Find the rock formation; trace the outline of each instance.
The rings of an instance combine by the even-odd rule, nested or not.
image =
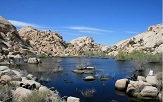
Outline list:
[[[162,46],[163,48],[163,34],[162,30],[163,28],[162,24],[158,24],[156,25],[150,26],[147,31],[139,34],[133,37],[122,41],[118,43],[111,47],[109,55],[116,55],[118,54],[118,50],[120,50],[120,49],[127,52],[128,53],[130,53],[135,50],[143,51],[143,52],[147,53],[147,52],[155,54],[158,53],[163,53]]]
[[[95,54],[101,52],[107,53],[105,52],[107,52],[109,48],[108,46],[105,46],[95,43],[96,42],[92,39],[94,38],[88,37],[81,37],[77,38],[71,41],[70,42],[68,45],[68,46],[65,51],[65,54],[68,55],[73,56],[71,55],[75,56],[82,55],[87,55],[89,53]]]
[[[0,62],[6,58],[7,56],[10,57],[17,54],[25,55],[33,53],[29,44],[22,39],[19,35],[17,31],[15,26],[14,26],[8,21],[4,18],[0,16],[0,53],[1,57],[0,58]]]
[[[62,36],[55,32],[49,31],[51,30],[47,31],[40,31],[30,26],[29,26],[21,28],[19,31],[18,31],[21,37],[30,43],[30,44],[33,48],[33,50],[38,52],[40,54],[44,54],[48,55],[57,56],[63,55],[66,45],[65,41],[63,41]]]

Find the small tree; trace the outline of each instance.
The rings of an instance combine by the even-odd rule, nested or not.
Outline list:
[[[126,60],[126,56],[127,56],[125,52],[126,51],[120,50],[119,49],[118,54],[116,57],[117,60],[121,61]]]

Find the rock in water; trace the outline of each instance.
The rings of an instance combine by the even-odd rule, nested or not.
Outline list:
[[[150,85],[157,86],[158,84],[158,80],[156,76],[147,76],[146,79],[147,83],[152,84]]]
[[[75,97],[71,97],[71,96],[67,98],[67,102],[80,102],[80,99]]]
[[[125,90],[127,86],[128,79],[119,79],[121,80],[117,80],[115,84],[115,88],[118,90]]]
[[[156,87],[150,86],[145,86],[142,90],[140,94],[142,95],[140,96],[147,97],[157,97],[159,92],[158,93],[158,89]]]

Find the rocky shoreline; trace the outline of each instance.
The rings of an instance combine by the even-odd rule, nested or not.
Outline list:
[[[162,80],[159,80],[159,77],[162,77],[162,75],[158,77],[157,75],[147,75],[145,76],[137,76],[134,80],[130,78],[126,79],[127,78],[117,80],[115,84],[115,88],[117,92],[118,93],[122,93],[126,94],[131,98],[135,99],[136,100],[143,101],[148,100],[148,102],[152,102],[155,101],[160,100],[160,102],[162,101]]]
[[[19,70],[12,66],[8,67],[11,65],[20,64],[22,58],[29,58],[25,62],[32,63],[40,63],[41,61],[36,58],[30,58],[31,55],[35,57],[39,56],[43,57],[58,56],[65,57],[74,56],[78,57],[79,56],[85,56],[87,57],[92,56],[105,57],[105,55],[114,56],[118,55],[118,51],[123,49],[126,53],[130,53],[136,50],[141,51],[145,53],[151,53],[153,54],[162,53],[162,48],[163,44],[162,37],[163,33],[162,32],[162,24],[155,25],[149,27],[147,31],[140,34],[129,39],[120,42],[113,46],[105,46],[97,43],[90,37],[80,37],[71,41],[67,43],[63,40],[62,36],[56,32],[50,31],[41,31],[34,28],[30,26],[24,27],[17,31],[16,27],[9,22],[9,21],[4,18],[0,16],[0,72],[0,76],[1,88],[7,88],[10,93],[8,99],[11,99],[18,95],[17,100],[21,100],[22,97],[30,93],[37,92],[39,93],[43,91],[47,91],[51,94],[48,97],[49,100],[57,100],[54,102],[64,102],[56,90],[54,92],[46,87],[35,81],[37,79],[30,74],[25,74],[23,71]],[[158,83],[156,76],[148,76],[144,77],[140,76],[136,79],[138,80],[130,81],[127,79],[117,80],[115,87],[121,90],[121,87],[129,95],[137,97],[141,96],[146,98],[150,97],[155,98],[160,97],[159,88],[154,85],[150,83],[151,79]],[[81,99],[73,97],[68,97],[66,102],[72,102],[73,99],[75,102],[79,102]],[[26,86],[26,85],[33,88],[26,88],[21,86]],[[140,92],[135,92],[138,88]],[[6,94],[4,94],[4,99],[6,99]],[[143,78],[140,80],[139,78]],[[1,90],[2,92],[5,90]],[[149,82],[148,80],[149,77]]]
[[[0,101],[5,102],[3,101],[8,101],[12,102],[16,101],[17,102],[24,102],[23,100],[27,98],[25,97],[30,97],[30,93],[32,96],[34,93],[41,94],[47,93],[50,95],[45,97],[48,101],[49,102],[71,102],[75,100],[75,102],[79,102],[80,100],[79,98],[71,97],[66,97],[68,96],[62,97],[60,96],[58,91],[54,87],[50,88],[46,88],[48,87],[42,85],[36,81],[37,78],[32,75],[27,73],[22,70],[15,68],[7,66],[0,66],[0,89],[1,97]],[[2,88],[7,88],[7,90],[3,90]],[[36,96],[37,97],[33,96],[36,98],[40,98]],[[7,91],[8,93],[5,92]],[[6,97],[7,96],[9,97]]]

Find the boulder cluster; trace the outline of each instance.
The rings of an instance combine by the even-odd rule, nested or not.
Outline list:
[[[77,56],[82,55],[87,55],[89,53],[101,52],[105,52],[106,53],[109,48],[108,46],[104,46],[96,43],[95,42],[92,37],[88,37],[84,36],[86,37],[80,37],[75,39],[71,41],[70,42],[68,45],[68,46],[65,51],[65,54],[68,55],[73,56],[73,55]]]
[[[60,36],[57,32],[53,32],[49,30],[50,31],[40,31],[30,26],[25,27],[21,28],[18,32],[21,37],[22,38],[32,46],[33,50],[37,52],[39,54],[44,54],[50,56],[50,55],[55,56],[60,56],[64,54],[64,51],[66,47],[66,44],[61,35]]]
[[[103,54],[108,55],[117,55],[119,50],[122,50],[126,52],[126,53],[130,53],[136,50],[142,51],[146,53],[151,53],[155,54],[158,53],[162,53],[162,49],[163,45],[162,36],[163,35],[162,30],[162,24],[154,25],[155,26],[150,26],[147,31],[133,37],[129,39],[124,40],[110,47],[99,44],[98,44],[94,41],[92,37],[85,37],[87,36],[77,38],[73,40],[68,43],[64,41],[62,36],[56,32],[50,31],[51,30],[46,31],[42,30],[41,31],[36,29],[36,28],[30,26],[24,27],[20,29],[17,31],[15,26],[13,25],[8,21],[2,17],[0,17],[0,55],[9,55],[9,57],[14,57],[12,56],[17,54],[24,55],[30,55],[32,54],[44,56],[78,56],[99,55]],[[2,60],[4,56],[1,56],[0,60]]]
[[[161,101],[161,96],[162,92],[161,94],[162,86],[162,82],[159,81],[155,75],[151,76],[145,76],[147,77],[141,76],[137,76],[137,80],[133,81],[134,80],[125,79],[121,79],[117,80],[115,84],[115,88],[116,90],[124,92],[131,97],[133,97],[139,100],[151,100],[160,99]]]
[[[25,74],[23,71],[11,69],[7,66],[0,66],[0,85],[6,86],[10,86],[14,85],[15,86],[10,89],[7,89],[12,92],[12,95],[9,97],[16,100],[20,102],[22,98],[27,96],[27,95],[32,93],[32,92],[36,91],[40,92],[47,91],[51,93],[52,93],[53,98],[56,98],[56,100],[60,98],[58,94],[57,93],[56,91],[55,93],[47,88],[48,87],[43,86],[39,83],[35,81],[36,79],[37,78],[30,74]],[[2,96],[6,94],[7,96],[7,93],[6,93],[1,90],[0,91],[2,91],[1,94]],[[1,101],[5,101],[5,99],[3,98],[1,99],[0,100]],[[20,84],[26,85],[26,86],[23,86]],[[31,86],[34,85],[32,89],[32,87],[29,87]],[[59,102],[61,101],[56,101]],[[28,86],[27,88],[27,86],[27,84]]]
[[[8,21],[2,17],[0,15],[0,63],[3,64],[8,64],[13,61],[7,61],[4,59],[13,59],[17,54],[24,55],[24,56],[30,54],[34,54],[34,52],[30,45],[23,39],[19,36],[19,34],[16,29],[15,26],[14,26]]]

